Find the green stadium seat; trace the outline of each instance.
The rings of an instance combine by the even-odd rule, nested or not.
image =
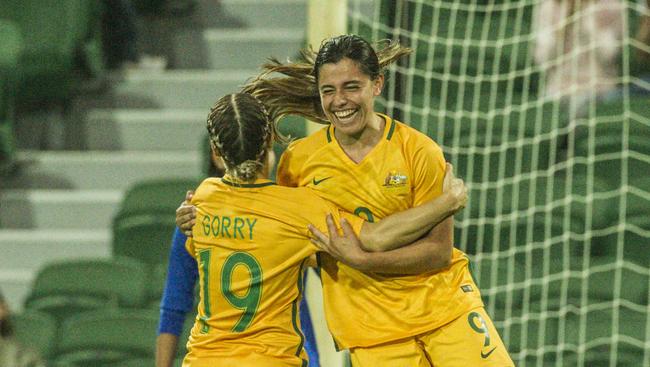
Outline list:
[[[112,251],[114,256],[121,256],[133,258],[141,261],[151,266],[159,264],[167,264],[173,233],[176,226],[173,215],[159,216],[161,215],[139,215],[122,218],[119,218],[114,222]]]
[[[49,264],[40,270],[35,280],[31,291],[25,303],[25,308],[30,311],[34,310],[47,313],[55,317],[58,321],[62,321],[70,316],[81,312],[100,308],[123,307],[139,307],[143,305],[149,272],[143,263],[132,259],[124,258],[114,259],[84,259],[63,261]]]
[[[196,179],[163,178],[165,179],[159,179],[147,180],[137,183],[128,189],[120,205],[119,212],[114,219],[119,220],[130,217],[144,215],[154,215],[165,216],[175,218],[175,211],[184,198],[187,191],[196,189],[200,182]]]
[[[167,1],[168,0],[134,0],[133,3],[137,11],[142,14],[154,14],[159,13]]]
[[[14,22],[8,20],[0,19],[0,178],[4,175],[9,168],[15,157],[15,146],[13,129],[14,123],[15,98],[16,90],[19,80],[20,71],[19,58],[24,46],[22,36],[18,27]]]
[[[159,309],[165,285],[167,273],[167,264],[159,264],[154,266],[150,283],[148,289],[148,297],[146,303],[151,309]]]
[[[172,178],[148,180],[138,183],[129,189],[123,199],[118,214],[114,217],[112,226],[113,232],[113,254],[117,256],[123,256],[135,258],[150,265],[166,264],[168,259],[171,241],[175,227],[175,211],[180,204],[188,190],[195,190],[199,183],[197,179],[183,179]]]
[[[61,328],[58,346],[55,358],[56,363],[70,364],[76,366],[109,366],[120,365],[134,359],[149,360],[155,356],[156,334],[158,322],[158,313],[151,310],[125,310],[115,309],[88,312],[73,316],[64,322]]]
[[[179,338],[178,348],[177,353],[177,357],[182,360],[183,357],[187,354],[187,350],[186,346],[190,336],[191,330],[194,326],[196,313],[195,312],[191,312],[186,319],[183,326],[183,330]]]
[[[155,366],[155,359],[153,358],[131,358],[133,359],[129,359],[113,364],[112,365],[116,367],[136,367]]]
[[[23,345],[28,346],[39,353],[43,359],[48,359],[53,353],[55,349],[58,328],[56,320],[48,314],[36,311],[31,310],[18,314],[12,315],[11,320],[15,328],[15,339]]]
[[[24,48],[20,54],[21,82],[18,92],[18,103],[23,104],[47,101],[53,102],[64,101],[69,98],[84,72],[89,73],[101,72],[103,67],[99,37],[100,3],[86,0],[5,0],[0,3],[0,18],[14,21],[20,29],[24,38]]]

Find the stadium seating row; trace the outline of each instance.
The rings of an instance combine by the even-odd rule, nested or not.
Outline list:
[[[53,1],[28,0],[24,1],[9,0],[0,2],[0,19],[13,22],[20,32],[22,40],[21,50],[18,54],[18,66],[15,70],[18,80],[16,94],[18,103],[25,104],[64,101],[68,99],[84,75],[95,76],[103,71],[100,30],[101,3],[96,1],[73,0]]]
[[[19,58],[22,48],[22,37],[18,28],[14,22],[8,20],[0,19],[0,129],[0,177],[6,172],[14,158],[15,152],[13,137],[14,115],[14,97],[17,84],[17,73]]]
[[[144,264],[133,258],[79,260],[50,264],[39,273],[23,314],[16,316],[18,334],[49,359],[57,362],[56,366],[103,365],[134,358],[151,358],[153,352],[158,316],[157,308],[165,275],[165,268],[159,265],[153,275],[148,273]],[[642,282],[644,276],[631,269],[623,269],[621,283],[626,285],[617,290],[611,280],[616,272],[614,259],[570,257],[566,260],[556,257],[535,258],[531,257],[522,259],[516,257],[496,260],[483,259],[476,275],[480,288],[491,290],[483,294],[487,308],[493,310],[493,316],[496,321],[499,329],[508,331],[503,335],[512,353],[526,353],[528,359],[542,358],[546,361],[575,356],[575,350],[554,350],[558,338],[563,337],[567,346],[576,345],[585,332],[588,339],[596,338],[605,330],[611,330],[611,304],[616,300],[621,300],[619,333],[630,340],[644,340],[638,335],[640,329],[629,323],[637,323],[641,315],[637,312],[647,301],[647,282]],[[618,346],[618,352],[632,358],[640,351],[632,341]],[[612,347],[598,344],[593,346],[594,355],[600,355],[599,350]],[[185,325],[185,339],[193,320],[189,318]],[[540,345],[537,338],[545,338],[543,350],[537,349]],[[585,277],[581,270],[586,268],[591,270]],[[584,333],[577,334],[574,330],[584,328]],[[520,327],[524,322],[527,326],[525,330]]]
[[[12,320],[16,327],[16,336],[17,340],[39,351],[43,358],[50,361],[49,365],[59,367],[112,366],[152,366],[155,353],[156,333],[158,321],[158,310],[118,309],[105,308],[92,310],[72,315],[59,325],[49,314],[33,310],[27,310],[21,314],[13,316]],[[193,319],[187,318],[183,338],[187,339]],[[180,366],[185,349],[180,347],[175,366]]]

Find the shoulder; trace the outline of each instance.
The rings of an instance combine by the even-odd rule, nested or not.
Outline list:
[[[329,125],[324,127],[312,134],[304,138],[291,142],[282,155],[278,164],[277,173],[277,179],[279,184],[286,186],[298,186],[299,180],[306,163],[324,155],[314,153],[317,153],[328,146],[331,141],[331,136],[329,136]]]
[[[395,144],[401,145],[403,151],[408,154],[413,154],[417,152],[423,152],[429,154],[442,155],[442,148],[430,137],[416,129],[400,121],[388,117],[389,121],[392,121],[392,126],[388,128],[393,129],[391,139]]]
[[[314,190],[308,187],[289,187],[278,185],[266,187],[269,196],[267,202],[272,204],[270,209],[276,213],[282,218],[291,218],[291,224],[301,228],[305,227],[303,223],[313,221],[322,217],[327,213],[333,211],[335,207],[317,194]]]
[[[290,143],[286,149],[285,154],[289,153],[293,155],[306,155],[314,150],[327,145],[331,141],[331,137],[329,135],[329,125],[323,127],[314,133],[306,137],[295,140]]]
[[[196,189],[192,201],[193,203],[204,200],[208,196],[215,190],[220,180],[219,178],[211,177],[202,181]]]

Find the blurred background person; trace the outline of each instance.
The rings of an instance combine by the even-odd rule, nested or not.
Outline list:
[[[578,111],[590,98],[593,92],[602,97],[617,87],[621,67],[620,62],[622,43],[625,5],[619,0],[544,0],[540,3],[534,25],[536,28],[534,58],[545,74],[542,95],[552,99],[559,99],[568,104],[570,109]]]

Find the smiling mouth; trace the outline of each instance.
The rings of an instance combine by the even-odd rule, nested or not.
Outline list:
[[[354,115],[357,111],[356,109],[347,109],[349,110],[338,111],[334,112],[334,115],[339,119],[346,119]]]

